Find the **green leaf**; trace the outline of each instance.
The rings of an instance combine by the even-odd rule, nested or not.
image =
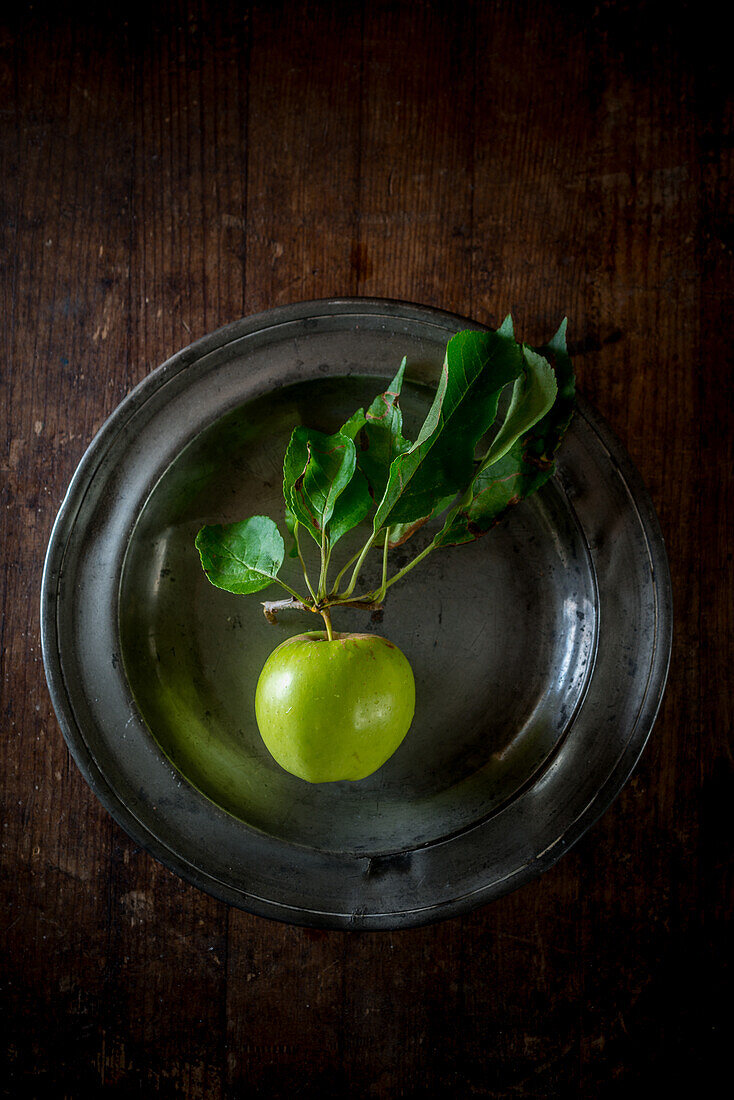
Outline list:
[[[373,506],[373,502],[366,479],[356,467],[351,479],[335,504],[334,511],[328,526],[329,541],[332,546],[345,534],[364,520]],[[364,409],[359,408],[340,429],[341,434],[355,441],[366,422]]]
[[[518,438],[526,432],[550,410],[556,398],[558,390],[553,370],[547,360],[525,344],[523,350],[524,363],[522,372],[515,382],[510,405],[504,421],[480,465],[480,471],[500,459],[513,445]]]
[[[514,326],[511,314],[508,314],[503,321],[497,331],[500,334],[514,339]]]
[[[366,480],[357,470],[351,482],[340,498],[331,521],[328,526],[329,541],[332,546],[345,534],[363,521],[369,513],[373,506],[373,502]]]
[[[202,566],[210,582],[217,587],[238,594],[253,593],[265,588],[273,582],[283,561],[285,549],[283,540],[274,521],[266,516],[256,516],[244,521],[226,525],[203,526],[196,537],[195,543],[200,555]]]
[[[527,461],[523,441],[519,439],[502,458],[479,474],[472,487],[470,500],[450,513],[442,530],[436,537],[434,545],[439,548],[473,541],[485,534],[499,521],[507,510],[541,487],[553,474],[553,464],[542,471]]]
[[[354,441],[350,437],[339,432],[329,436],[299,425],[293,432],[284,458],[284,497],[294,516],[319,544],[334,513],[337,502],[353,477],[356,465],[356,453]]]
[[[358,434],[365,424],[366,420],[364,409],[360,408],[350,417],[340,430],[341,434],[345,435],[355,441]]]
[[[537,385],[549,395],[546,370],[542,364],[548,359],[555,367],[556,396],[550,408],[535,418],[535,422],[520,437],[516,436],[507,450],[503,445],[513,433],[509,430],[493,458],[492,453],[504,429],[504,425],[479,469],[469,493],[449,515],[443,528],[436,538],[434,546],[449,546],[472,541],[489,531],[503,516],[507,509],[539,489],[552,475],[555,469],[554,456],[572,418],[575,401],[575,383],[573,367],[567,351],[565,338],[566,320],[550,342],[533,355],[526,354],[533,349],[524,349],[529,370],[538,374],[527,385],[528,409],[534,416],[543,405],[540,395],[532,396]],[[514,419],[515,427],[519,422],[520,406]]]
[[[296,527],[297,521],[295,516],[287,503],[285,505],[285,524],[289,534],[292,539],[292,544],[288,552],[289,557],[294,558],[298,558],[298,547],[296,541]]]
[[[533,445],[535,453],[549,461],[556,452],[570,424],[576,404],[575,387],[575,376],[572,362],[569,356],[566,342],[567,318],[564,318],[557,331],[548,343],[537,350],[549,361],[554,370],[558,388],[558,396],[554,405],[547,415],[538,424],[535,431]]]
[[[431,519],[439,515],[449,507],[456,497],[455,493],[440,499],[428,515],[409,523],[396,524],[390,527],[390,533],[388,543],[389,548],[393,549],[403,544]]]
[[[474,475],[474,453],[478,441],[490,428],[496,416],[499,396],[505,385],[517,378],[523,367],[523,351],[511,337],[499,333],[468,331],[459,332],[449,341],[439,386],[433,403],[415,443],[393,460],[384,494],[374,519],[374,531],[382,527],[414,522],[431,514],[437,500],[464,490]]]
[[[406,367],[407,359],[403,358],[400,368],[386,390],[375,398],[366,413],[363,437],[365,445],[358,451],[357,460],[360,468],[366,476],[375,499],[379,501],[383,497],[388,480],[391,464],[395,457],[408,449],[411,443],[402,436],[402,413],[398,404]]]
[[[346,533],[364,520],[372,508],[374,503],[367,481],[359,469],[355,469],[351,480],[339,498],[335,506],[333,515],[328,526],[329,541],[332,546]]]

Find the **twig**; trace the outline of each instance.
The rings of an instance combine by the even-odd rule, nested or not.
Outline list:
[[[269,623],[273,624],[277,624],[277,613],[283,610],[310,611],[315,609],[312,607],[292,597],[274,601],[264,601],[262,603],[264,614]]]
[[[382,612],[383,606],[382,601],[371,597],[350,599],[332,600],[325,599],[312,605],[291,597],[275,601],[262,601],[264,615],[270,624],[277,624],[277,613],[284,610],[307,611],[322,614],[324,610],[337,606],[369,611],[375,614]]]

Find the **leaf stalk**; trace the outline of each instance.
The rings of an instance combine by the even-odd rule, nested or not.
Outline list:
[[[385,591],[404,576],[431,553],[435,546],[435,540],[433,540],[426,548],[389,580],[384,584],[384,591]]]
[[[373,532],[360,553],[349,584],[344,593],[345,598],[350,596],[354,590],[358,576],[368,552],[373,545],[377,537],[377,533]]]
[[[308,572],[302,552],[299,537],[299,530],[300,524],[296,519],[293,532],[298,556],[302,569],[307,587],[314,602],[317,598],[311,583]]]

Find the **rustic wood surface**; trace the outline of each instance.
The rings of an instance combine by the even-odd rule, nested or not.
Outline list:
[[[731,391],[731,103],[727,36],[700,4],[603,2],[580,8],[553,2],[168,2],[110,15],[107,5],[19,2],[7,7],[0,29],[0,92],[3,471],[2,770],[2,1095],[10,1097],[424,1097],[616,1097],[635,1087],[695,1081],[698,1095],[730,1034],[716,996],[728,989],[732,700]],[[567,312],[581,389],[625,443],[649,487],[665,533],[674,584],[675,638],[669,686],[654,734],[632,779],[603,819],[543,878],[469,915],[402,933],[319,933],[262,920],[225,906],[175,877],[136,846],[102,809],[71,762],[46,690],[39,643],[38,585],[51,526],[74,469],[97,428],[133,385],[180,346],[244,314],[299,300],[346,294],[389,296],[442,307],[494,324],[511,310],[525,339],[543,339]]]

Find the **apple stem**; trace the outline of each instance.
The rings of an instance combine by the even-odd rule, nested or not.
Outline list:
[[[325,623],[328,641],[333,641],[333,635],[330,612],[328,608],[323,608],[320,612]]]

